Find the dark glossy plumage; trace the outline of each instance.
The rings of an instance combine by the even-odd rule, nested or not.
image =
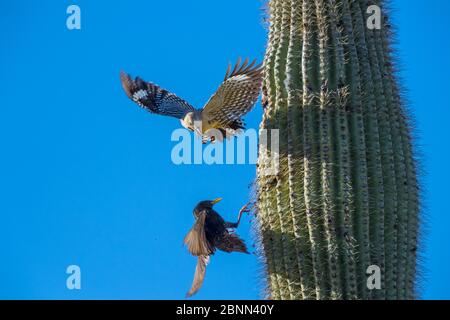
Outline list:
[[[230,253],[233,252],[249,253],[243,240],[238,237],[234,232],[230,230],[238,227],[242,213],[247,211],[245,205],[239,213],[238,221],[235,223],[227,222],[212,208],[214,204],[221,200],[221,198],[211,201],[201,201],[194,209],[194,216],[196,220],[194,225],[186,236],[184,242],[191,254],[198,257],[197,265],[193,283],[191,288],[187,295],[190,296],[197,292],[202,285],[210,255],[214,254],[217,249]]]

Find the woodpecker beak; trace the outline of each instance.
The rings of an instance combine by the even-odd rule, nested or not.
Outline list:
[[[221,201],[223,199],[219,197],[220,198],[217,198],[211,201],[211,202],[213,205]]]
[[[200,136],[202,136],[203,135],[201,131],[198,127],[194,127],[194,132],[195,132]]]

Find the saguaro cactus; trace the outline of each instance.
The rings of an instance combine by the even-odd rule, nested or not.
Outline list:
[[[397,81],[391,46],[392,33],[383,1],[349,0],[272,0],[268,2],[270,22],[268,44],[265,59],[265,78],[263,88],[263,100],[264,114],[260,129],[279,129],[279,171],[274,175],[265,174],[270,162],[267,154],[260,152],[258,164],[258,212],[261,243],[267,269],[269,294],[272,299],[412,299],[416,297],[416,257],[419,217],[418,183],[409,124]],[[382,10],[381,30],[367,27],[367,8],[377,4]],[[368,269],[379,270],[381,288],[368,287]]]

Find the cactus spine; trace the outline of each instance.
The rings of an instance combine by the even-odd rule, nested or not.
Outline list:
[[[270,166],[269,153],[260,152],[258,163],[258,212],[261,242],[267,267],[269,294],[272,299],[412,299],[416,297],[416,257],[419,217],[418,185],[409,124],[398,85],[391,50],[391,29],[384,10],[381,30],[369,30],[366,25],[368,6],[375,4],[384,9],[385,1],[349,0],[272,0],[268,2],[270,19],[269,37],[265,60],[265,77],[263,87],[263,100],[264,114],[260,129],[279,129],[279,171],[274,175],[266,175],[265,170]],[[368,290],[366,269],[373,264],[380,268],[381,290]]]

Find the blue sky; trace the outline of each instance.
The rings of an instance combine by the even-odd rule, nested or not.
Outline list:
[[[118,76],[121,69],[156,82],[191,102],[195,107],[201,107],[223,78],[227,63],[241,56],[262,59],[266,40],[260,1],[222,0],[171,1],[125,1],[114,3],[103,1],[0,1],[0,156],[0,298],[47,299],[182,299],[191,282],[196,262],[182,246],[182,239],[193,222],[192,209],[199,200],[224,197],[217,209],[225,217],[233,221],[239,208],[247,201],[255,170],[254,165],[194,165],[177,166],[171,163],[171,132],[180,125],[174,119],[153,116],[130,102],[121,89]],[[449,75],[450,48],[446,15],[450,8],[448,0],[436,0],[431,7],[424,1],[396,1],[394,17],[399,33],[399,58],[411,108],[416,117],[424,169],[429,173],[423,177],[428,231],[426,239],[424,298],[450,298],[450,249],[450,221],[448,195],[448,119],[450,118]],[[202,299],[251,299],[259,297],[261,279],[256,256],[218,253],[212,259],[203,288],[196,297]],[[66,7],[71,4],[80,5],[82,13],[82,30],[70,31],[66,28]],[[65,268],[72,264],[80,265],[82,274],[82,290],[67,290]],[[250,217],[245,217],[238,231],[251,246]],[[260,104],[246,118],[249,127],[257,127],[261,117]]]

